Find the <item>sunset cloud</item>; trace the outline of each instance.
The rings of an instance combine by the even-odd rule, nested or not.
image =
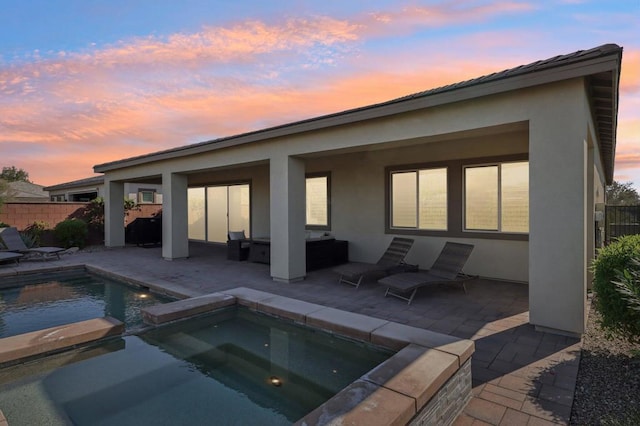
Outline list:
[[[424,5],[416,1],[385,10],[363,11],[341,18],[322,14],[269,19],[236,20],[216,25],[204,25],[195,31],[123,37],[118,41],[73,50],[35,51],[14,62],[0,61],[0,149],[4,163],[24,168],[37,183],[52,184],[92,175],[92,165],[209,139],[226,136],[365,105],[477,77],[570,50],[555,50],[549,54],[548,45],[554,41],[550,36],[514,26],[467,30],[498,19],[523,17],[539,9],[538,3],[510,1],[484,2],[457,0]],[[621,104],[618,134],[618,151],[626,153],[618,167],[630,169],[638,149],[638,115],[631,109],[640,103],[640,56],[638,46],[625,48],[621,82]]]

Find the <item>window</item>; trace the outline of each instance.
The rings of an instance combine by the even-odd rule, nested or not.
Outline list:
[[[138,202],[139,204],[148,203],[154,203],[155,199],[155,192],[154,190],[150,190],[140,189],[138,195]]]
[[[472,166],[464,167],[464,200],[465,204],[464,213],[464,229],[472,231],[488,231],[514,233],[527,233],[529,229],[529,194],[528,161]]]
[[[434,168],[430,169],[408,170],[391,172],[391,228],[399,228],[429,230],[447,230],[447,168]]]
[[[328,173],[313,175],[306,176],[306,227],[314,229],[330,229],[330,197],[329,193],[330,183],[330,177]]]
[[[188,239],[205,240],[206,238],[206,222],[205,218],[206,212],[205,208],[206,204],[206,195],[204,187],[199,187],[195,188],[188,188],[187,192],[188,202],[187,218],[188,226]]]

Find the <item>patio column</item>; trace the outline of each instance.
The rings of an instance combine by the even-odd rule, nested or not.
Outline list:
[[[529,294],[530,322],[540,329],[572,335],[584,334],[586,322],[586,298],[588,259],[588,239],[592,234],[588,228],[592,227],[588,191],[593,191],[593,182],[589,183],[588,178],[594,176],[587,170],[594,168],[588,153],[588,108],[583,105],[581,96],[558,98],[555,107],[540,108],[529,122],[530,176]]]
[[[188,181],[187,176],[175,173],[165,172],[162,176],[163,204],[162,205],[162,255],[165,260],[172,260],[189,257],[188,237],[187,198],[187,185]]]
[[[104,216],[105,246],[110,247],[125,247],[124,210],[124,183],[109,181],[105,176],[105,181],[104,206],[105,212]]]
[[[303,280],[306,274],[305,239],[305,165],[303,160],[283,155],[271,158],[270,165],[270,228],[271,250],[271,276],[275,281],[288,282]]]

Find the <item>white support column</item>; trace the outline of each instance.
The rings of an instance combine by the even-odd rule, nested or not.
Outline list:
[[[162,215],[162,254],[164,259],[172,260],[189,257],[188,237],[187,198],[187,188],[188,180],[186,175],[182,175],[168,172],[162,174],[162,188],[163,192]]]
[[[270,165],[270,204],[271,276],[275,281],[290,282],[302,280],[306,276],[305,237],[305,166],[304,161],[284,155],[271,158]]]
[[[124,210],[124,183],[120,182],[115,182],[109,181],[105,176],[105,183],[104,206],[105,212],[104,217],[105,221],[104,225],[105,237],[105,246],[110,247],[125,247]]]
[[[574,103],[565,107],[561,105],[541,111],[530,120],[530,158],[530,226],[529,249],[529,298],[530,322],[540,329],[575,335],[583,334],[586,323],[586,298],[588,259],[587,254],[589,231],[593,224],[587,211],[593,207],[587,205],[589,198],[587,193],[594,188],[588,183],[589,175],[588,170],[593,168],[588,156],[586,112]],[[579,100],[564,99],[557,102],[571,103]]]

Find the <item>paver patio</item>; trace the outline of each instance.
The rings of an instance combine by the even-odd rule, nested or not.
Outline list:
[[[93,265],[133,279],[175,288],[184,288],[188,294],[197,295],[243,286],[327,306],[389,320],[476,341],[476,349],[472,359],[473,397],[455,425],[530,425],[565,424],[569,421],[580,357],[580,339],[536,331],[528,322],[528,287],[523,284],[481,279],[467,283],[467,295],[457,286],[443,286],[419,291],[411,306],[398,299],[384,297],[384,289],[374,282],[367,282],[356,289],[338,283],[338,276],[329,269],[310,272],[304,281],[288,284],[274,282],[269,276],[269,265],[226,260],[226,247],[191,242],[189,260],[166,261],[161,258],[161,249],[132,247],[83,251],[53,261],[26,261],[17,265],[0,265],[0,276],[22,271],[82,264]]]

